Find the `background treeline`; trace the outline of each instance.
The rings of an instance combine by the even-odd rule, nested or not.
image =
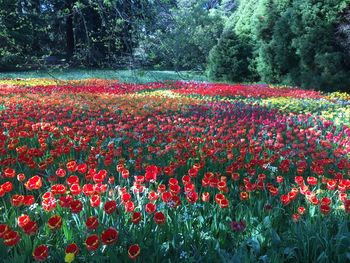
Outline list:
[[[350,0],[185,0],[0,0],[0,70],[6,70],[34,68],[56,65],[76,67],[132,68],[179,70],[192,70],[206,72],[212,79],[236,82],[250,82],[259,81],[331,90],[340,89],[345,90],[350,87]]]

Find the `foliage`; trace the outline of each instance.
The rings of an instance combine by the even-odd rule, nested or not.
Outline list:
[[[350,56],[346,46],[347,32],[345,8],[350,4],[349,0],[337,1],[317,2],[310,0],[305,1],[293,0],[274,1],[270,0],[241,0],[236,12],[232,15],[227,23],[232,32],[240,37],[247,37],[252,41],[254,48],[254,60],[251,66],[255,69],[262,81],[270,83],[281,83],[312,88],[322,88],[327,90],[346,89],[350,84],[348,76],[350,71]],[[239,81],[232,77],[231,81]],[[336,41],[342,37],[343,41]],[[342,30],[340,33],[338,29],[339,26]],[[247,76],[247,81],[251,77]],[[212,60],[211,64],[215,64]]]
[[[233,80],[238,82],[243,81],[253,81],[253,74],[250,69],[250,62],[252,58],[252,47],[250,46],[249,39],[245,39],[236,35],[232,30],[226,30],[222,35],[217,45],[210,51],[209,60],[209,64],[208,73],[210,78],[218,80],[221,79],[228,81],[232,81]]]

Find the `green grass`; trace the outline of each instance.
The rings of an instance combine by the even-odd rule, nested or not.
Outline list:
[[[185,80],[204,81],[208,81],[207,77],[203,75],[191,72],[187,72],[183,71],[179,72],[171,71],[155,71],[133,70],[92,69],[52,69],[50,70],[22,71],[14,72],[10,72],[0,73],[0,79],[7,78],[56,78],[61,80],[82,79],[92,78],[113,79],[117,79],[122,82],[144,83],[151,82],[163,81],[168,80]]]

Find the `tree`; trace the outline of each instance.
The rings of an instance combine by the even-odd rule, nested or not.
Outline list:
[[[208,73],[210,78],[217,80],[233,81],[237,82],[246,81],[253,81],[253,75],[249,67],[250,65],[250,61],[252,58],[252,48],[249,43],[249,40],[240,37],[236,35],[234,31],[227,29],[222,35],[218,43],[210,52],[209,58]]]

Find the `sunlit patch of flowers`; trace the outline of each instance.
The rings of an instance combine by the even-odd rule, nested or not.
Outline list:
[[[350,127],[337,123],[346,123],[348,108],[332,101],[322,93],[286,87],[278,88],[261,85],[232,85],[188,82],[137,84],[128,84],[101,80],[71,81],[67,84],[45,84],[45,80],[28,80],[31,85],[6,82],[0,84],[0,162],[0,248],[7,251],[8,260],[14,260],[24,253],[29,260],[60,262],[89,261],[90,257],[101,262],[111,259],[149,261],[166,261],[170,258],[175,262],[190,260],[214,262],[219,255],[237,253],[242,243],[256,252],[251,256],[268,257],[257,252],[270,249],[279,237],[273,228],[288,228],[310,220],[324,221],[336,218],[340,222],[347,220],[350,212],[350,160]]]

